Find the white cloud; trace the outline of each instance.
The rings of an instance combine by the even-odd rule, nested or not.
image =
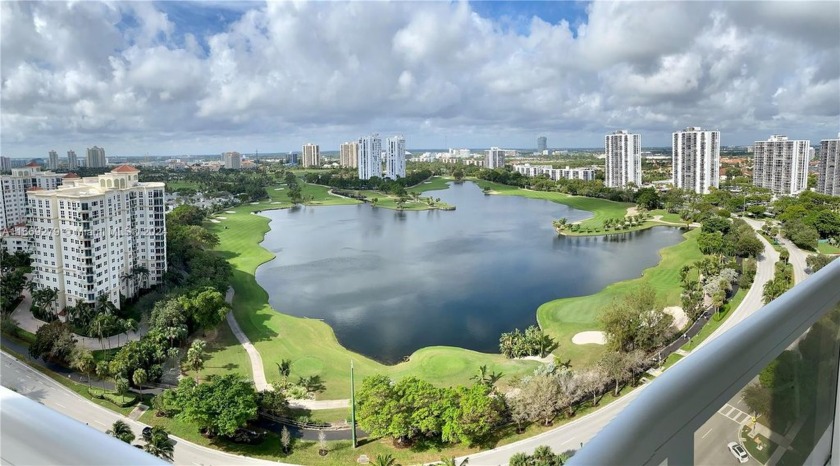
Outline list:
[[[4,155],[35,156],[51,148],[111,143],[117,153],[215,152],[257,142],[261,151],[288,150],[313,139],[326,147],[371,131],[403,132],[413,147],[453,145],[531,146],[537,133],[571,146],[598,145],[604,132],[620,127],[643,131],[644,142],[665,144],[674,127],[693,125],[720,128],[725,143],[744,143],[777,132],[815,140],[836,133],[840,106],[840,4],[833,2],[708,3],[704,2],[591,3],[586,22],[573,28],[565,20],[553,25],[535,17],[517,34],[493,19],[479,16],[468,3],[294,2],[238,5],[242,15],[219,32],[203,36],[170,17],[154,3],[4,2],[0,4],[0,71],[2,75],[2,150]]]

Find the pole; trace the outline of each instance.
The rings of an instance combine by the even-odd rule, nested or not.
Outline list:
[[[357,448],[356,428],[355,403],[354,373],[353,363],[351,359],[350,371],[351,381],[351,418],[352,446],[354,449]]]

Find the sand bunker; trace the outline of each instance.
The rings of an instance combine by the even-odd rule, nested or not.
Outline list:
[[[586,331],[584,332],[580,332],[573,336],[572,341],[576,345],[591,344],[604,345],[606,342],[606,338],[604,332],[600,331]]]
[[[677,306],[663,308],[663,311],[670,315],[674,318],[673,327],[677,329],[682,329],[688,324],[689,320],[687,316],[681,307]]]

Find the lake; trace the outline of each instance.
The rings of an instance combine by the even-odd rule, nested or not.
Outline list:
[[[367,205],[306,207],[262,212],[270,221],[270,229],[261,245],[278,256],[257,269],[256,280],[269,293],[271,305],[278,311],[297,316],[321,319],[331,325],[343,346],[385,363],[395,363],[420,348],[436,345],[451,345],[484,352],[497,352],[500,333],[535,324],[538,306],[553,299],[591,294],[616,281],[638,277],[644,269],[659,263],[658,250],[682,241],[682,232],[677,228],[662,227],[610,236],[586,237],[557,237],[551,221],[565,216],[571,222],[591,217],[590,213],[548,201],[512,196],[486,196],[475,183],[467,182],[445,190],[426,192],[458,208],[454,211],[419,211],[401,212]]]

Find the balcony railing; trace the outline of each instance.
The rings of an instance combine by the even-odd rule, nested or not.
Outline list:
[[[839,429],[834,429],[838,411],[837,394],[840,353],[840,260],[836,260],[715,339],[702,346],[651,382],[621,413],[569,460],[568,465],[678,465],[738,463],[739,449],[744,448],[745,462],[767,464],[811,464],[815,465],[838,464],[840,455],[831,453],[840,446]]]

